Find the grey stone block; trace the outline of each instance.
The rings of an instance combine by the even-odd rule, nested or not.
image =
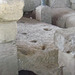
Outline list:
[[[42,6],[42,5],[36,8],[36,20],[47,23],[49,23],[50,25],[51,21],[51,8],[47,6]]]
[[[18,75],[18,68],[17,55],[17,49],[14,42],[8,42],[10,43],[6,43],[0,44],[0,75]]]
[[[69,52],[70,52],[75,50],[75,27],[71,28],[58,30],[56,31],[55,36],[55,43],[57,47],[58,47],[60,51]]]

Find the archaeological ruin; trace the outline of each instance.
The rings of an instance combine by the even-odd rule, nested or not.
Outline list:
[[[75,0],[0,0],[0,75],[75,75]]]

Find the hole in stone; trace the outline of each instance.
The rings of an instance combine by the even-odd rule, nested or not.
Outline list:
[[[46,46],[44,44],[42,47],[42,50],[45,50],[46,48]]]
[[[28,33],[23,33],[21,34],[26,35]]]
[[[38,41],[35,40],[31,40],[33,41],[29,41],[35,43]]]
[[[20,70],[19,73],[19,75],[38,75],[33,72],[28,70]]]
[[[45,31],[51,31],[53,29],[44,28]]]
[[[67,53],[70,53],[70,51],[67,51]]]

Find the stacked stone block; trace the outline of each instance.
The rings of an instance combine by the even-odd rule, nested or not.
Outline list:
[[[17,19],[18,21],[21,17],[23,13],[22,10],[24,5],[22,0],[17,1],[19,0],[11,0],[13,1],[9,0],[0,0],[0,75],[18,75],[18,69],[17,54],[17,48],[15,42],[17,31]]]
[[[39,5],[36,9],[36,20],[47,23],[51,24],[51,8],[45,5],[43,6],[42,4],[40,7]]]
[[[60,30],[55,33],[55,43],[56,45],[59,49],[58,58],[58,62],[60,67],[63,67],[63,75],[75,75],[75,28],[67,28],[69,29],[64,29]]]

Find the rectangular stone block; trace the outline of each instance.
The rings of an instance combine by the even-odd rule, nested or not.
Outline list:
[[[75,10],[75,3],[72,3],[71,8]]]
[[[61,51],[59,51],[58,60],[59,66],[62,66],[63,68],[63,75],[75,75],[75,52],[67,53],[65,53]]]
[[[73,28],[64,29],[60,29],[55,32],[55,39],[54,37],[55,41],[55,45],[59,48],[59,50],[66,52],[70,52],[75,50],[75,27],[71,27]]]
[[[0,43],[7,42],[15,40],[17,31],[17,23],[15,22],[4,22],[0,23]]]
[[[40,6],[36,8],[36,18],[37,20],[42,22],[49,23],[50,25],[51,21],[51,8],[47,6]]]
[[[18,75],[18,68],[17,55],[17,49],[14,42],[9,42],[11,43],[6,43],[0,44],[0,75]]]

